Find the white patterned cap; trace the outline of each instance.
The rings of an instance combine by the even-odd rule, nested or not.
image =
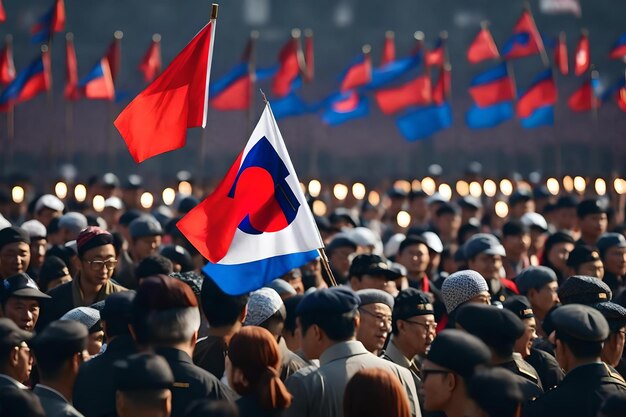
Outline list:
[[[286,318],[286,311],[282,300],[279,294],[273,289],[265,287],[251,293],[247,305],[247,313],[244,322],[244,326],[257,326],[264,322],[280,310],[283,312],[283,318]]]
[[[444,281],[441,288],[443,299],[447,312],[450,313],[462,304],[468,301],[482,292],[489,291],[487,283],[484,277],[479,273],[473,270],[463,270],[454,273],[447,277]]]

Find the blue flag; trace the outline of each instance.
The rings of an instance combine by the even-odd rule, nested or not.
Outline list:
[[[521,126],[525,128],[535,128],[543,126],[550,126],[554,125],[554,106],[550,105],[537,108],[531,115],[525,118],[520,119]]]
[[[409,141],[414,141],[428,138],[439,131],[452,126],[452,112],[448,102],[441,105],[436,105],[419,108],[414,109],[404,114],[396,119],[396,125],[402,135]]]
[[[302,100],[295,92],[291,92],[286,96],[280,99],[274,99],[272,106],[275,119],[278,120],[288,117],[299,116],[311,112],[309,105]]]
[[[490,128],[498,125],[505,121],[512,119],[514,115],[514,108],[512,102],[504,102],[483,108],[473,105],[466,114],[466,120],[467,126],[473,129]]]

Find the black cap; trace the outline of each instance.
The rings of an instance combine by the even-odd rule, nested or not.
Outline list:
[[[468,333],[454,329],[446,329],[438,334],[432,343],[426,358],[430,361],[454,372],[465,378],[471,377],[474,373],[476,367],[490,364],[491,354],[489,348],[478,338]]]
[[[602,313],[602,314],[607,321],[611,332],[616,333],[626,325],[626,309],[620,305],[613,302],[602,302],[604,303],[599,303],[592,306],[593,307]]]
[[[19,273],[8,277],[2,281],[2,287],[0,290],[1,297],[4,301],[10,297],[17,297],[41,299],[50,299],[51,297],[40,291],[39,288],[33,279],[27,273]]]
[[[350,276],[360,277],[367,274],[368,275],[382,276],[389,280],[396,279],[402,277],[390,268],[390,262],[380,256],[372,254],[362,254],[356,256],[352,261],[349,272]]]
[[[178,245],[165,245],[160,250],[160,254],[165,257],[169,259],[174,263],[181,265],[182,271],[183,272],[189,271],[194,269],[193,261],[191,256],[189,252],[182,246]]]
[[[599,252],[596,249],[586,245],[577,245],[569,254],[566,264],[574,269],[578,268],[581,264],[601,260]]]
[[[296,310],[297,315],[310,314],[341,314],[356,311],[360,304],[360,299],[356,293],[350,289],[345,287],[333,287],[318,290],[306,295],[299,304]]]
[[[599,410],[598,417],[624,417],[624,410],[626,410],[626,392],[618,391],[606,397]]]
[[[87,327],[83,324],[77,321],[71,320],[56,320],[47,325],[31,342],[36,357],[40,355],[44,355],[50,357],[67,357],[67,354],[73,352],[78,353],[86,349],[88,340],[89,333]]]
[[[524,333],[525,329],[523,322],[519,319],[517,315],[508,310],[502,309],[495,306],[471,303],[467,303],[459,308],[457,314],[456,321],[463,329],[479,338],[488,345],[492,345],[495,340],[515,341]]]
[[[579,341],[590,342],[601,342],[607,339],[609,335],[609,326],[606,320],[600,312],[593,308],[588,306],[576,304],[565,305],[555,310],[551,313],[552,321],[558,336],[565,336]]]
[[[483,253],[490,255],[496,255],[505,256],[505,250],[501,243],[494,235],[485,233],[479,233],[474,235],[464,244],[463,248],[465,259],[472,259],[477,255]]]
[[[429,296],[425,293],[414,288],[409,287],[399,292],[396,297],[393,312],[393,321],[400,320],[405,320],[411,317],[425,315],[434,314],[434,310]]]
[[[113,188],[120,187],[120,182],[118,177],[114,174],[109,172],[104,174],[101,179],[101,182],[104,187]]]
[[[326,252],[330,254],[333,251],[340,248],[347,247],[352,248],[355,252],[358,246],[353,240],[347,237],[341,236],[333,238],[325,248]]]
[[[560,197],[557,201],[556,206],[555,204],[556,209],[567,208],[575,208],[578,206],[579,202],[577,198],[575,196],[571,195],[567,195]]]
[[[593,199],[587,199],[580,202],[577,207],[577,215],[579,218],[583,218],[588,215],[593,214],[608,213],[608,206],[605,200]]]
[[[539,186],[535,186],[533,189],[533,195],[534,199],[538,199],[547,198],[551,197],[551,194],[548,189],[546,185],[541,185]]]
[[[26,389],[14,388],[6,385],[0,392],[0,409],[2,417],[45,417],[45,412],[38,396],[31,391]]]
[[[31,340],[34,335],[30,332],[20,329],[11,319],[5,318],[0,318],[0,347],[12,347],[20,345],[23,342],[27,342]]]
[[[390,187],[392,188],[388,189],[387,194],[390,198],[398,198],[402,199],[407,198],[408,194],[404,189],[397,187]]]
[[[44,280],[47,282],[69,275],[69,271],[64,261],[60,258],[56,256],[46,256],[40,270],[38,278],[40,282]]]
[[[596,243],[596,247],[598,248],[601,257],[604,258],[606,251],[610,248],[615,247],[622,248],[626,248],[626,239],[623,234],[619,233],[605,233],[600,237]]]
[[[604,282],[596,278],[587,276],[572,276],[563,283],[558,290],[558,295],[562,304],[581,304],[590,305],[602,302],[606,302],[612,300],[612,291]]]
[[[114,362],[114,378],[116,390],[124,392],[130,391],[149,390],[159,390],[172,388],[174,384],[174,377],[170,367],[166,360],[162,357],[151,353],[139,353],[127,357],[126,359]]]
[[[475,401],[480,408],[490,416],[513,416],[524,400],[524,396],[520,386],[519,381],[511,371],[500,367],[478,369],[467,386],[469,397]]]
[[[143,184],[143,178],[140,176],[136,174],[132,174],[127,177],[122,185],[122,188],[125,189],[132,190],[136,190],[141,188]]]
[[[531,266],[526,268],[515,278],[515,282],[521,294],[526,295],[530,289],[539,290],[549,283],[557,281],[556,273],[550,268],[543,266]]]
[[[519,189],[514,192],[513,192],[509,198],[509,205],[512,206],[518,203],[522,202],[526,202],[532,200],[533,196],[531,191],[526,189]]]
[[[512,296],[507,298],[503,304],[504,308],[512,312],[516,315],[521,319],[533,318],[534,314],[530,303],[526,297],[522,296]]]
[[[435,214],[438,218],[439,217],[446,214],[450,214],[455,215],[459,214],[459,207],[453,204],[444,201],[436,211]]]
[[[552,234],[546,239],[545,246],[545,253],[549,252],[549,250],[555,245],[559,243],[568,243],[575,244],[575,240],[571,234],[565,231],[559,231]]]
[[[30,239],[26,231],[18,227],[14,226],[10,226],[0,230],[0,249],[6,245],[20,242],[30,244]]]
[[[186,196],[180,200],[177,210],[180,213],[187,213],[190,211],[200,203],[200,201],[196,198],[192,196]]]
[[[332,212],[329,217],[329,220],[332,225],[341,221],[346,221],[352,225],[353,227],[357,227],[359,222],[358,219],[350,210],[343,207],[339,207]]]
[[[141,212],[137,210],[132,209],[123,213],[120,217],[118,223],[123,226],[127,226],[134,220],[142,216]]]
[[[100,312],[101,320],[106,321],[111,321],[109,320],[130,322],[133,309],[133,303],[136,293],[133,289],[128,291],[124,291],[112,294],[104,300],[104,306]]]
[[[520,220],[515,219],[507,222],[502,226],[502,235],[506,237],[507,236],[520,236],[531,233],[529,227]]]
[[[429,248],[428,244],[424,238],[420,236],[414,235],[408,235],[404,240],[400,242],[398,250],[398,254],[402,253],[407,247],[415,245],[421,244]]]
[[[144,215],[135,219],[130,223],[128,227],[130,236],[135,239],[145,237],[158,236],[163,235],[163,230],[159,222],[152,216],[148,215]]]

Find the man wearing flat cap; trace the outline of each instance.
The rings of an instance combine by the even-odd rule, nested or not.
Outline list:
[[[537,331],[541,336],[545,337],[549,336],[544,334],[542,326],[544,320],[548,313],[560,301],[557,292],[558,286],[556,273],[550,268],[543,266],[530,266],[522,271],[516,278],[515,281],[521,295],[526,297],[529,302],[535,318]]]
[[[540,417],[567,417],[575,416],[586,417],[595,417],[604,399],[613,394],[626,392],[626,384],[623,379],[614,369],[602,362],[600,357],[603,343],[609,335],[609,325],[600,312],[588,306],[574,304],[562,306],[549,315],[556,330],[554,336],[556,359],[567,374],[556,388],[547,392],[529,405],[528,415]]]
[[[400,278],[400,275],[392,269],[389,261],[378,255],[370,254],[362,254],[356,256],[352,261],[349,272],[350,281],[350,285],[353,291],[371,288],[386,291],[388,282]]]
[[[445,329],[434,340],[423,364],[422,371],[422,387],[425,396],[424,409],[428,411],[441,411],[448,417],[465,417],[469,400],[468,393],[468,384],[470,379],[475,373],[477,368],[488,365],[490,360],[490,351],[481,340],[468,333],[453,329]]]
[[[13,320],[17,326],[24,330],[31,332],[34,330],[39,318],[41,305],[51,298],[51,297],[41,292],[33,279],[25,273],[19,273],[5,279],[0,290],[0,310],[1,316]]]
[[[68,416],[83,417],[71,404],[73,388],[80,365],[88,358],[87,348],[88,330],[83,324],[75,321],[54,321],[33,339],[32,344],[35,357],[37,362],[40,378],[40,382],[34,387],[33,392],[39,397],[47,417],[64,417]]]
[[[579,275],[595,277],[602,280],[604,275],[604,267],[598,250],[592,247],[584,245],[576,245],[567,258],[566,264],[569,269],[569,275]]]
[[[604,275],[603,280],[611,289],[616,295],[624,287],[626,276],[626,238],[621,233],[607,233],[602,235],[596,244],[604,267]]]
[[[359,296],[350,289],[343,287],[334,287],[313,292],[303,298],[296,310],[297,318],[302,334],[302,349],[307,359],[320,359],[320,368],[308,367],[300,370],[287,379],[286,385],[293,397],[292,405],[282,415],[289,417],[335,417],[343,415],[343,398],[346,385],[352,376],[359,370],[365,368],[381,368],[389,371],[397,377],[406,391],[410,404],[412,416],[421,416],[414,380],[408,370],[376,356],[367,351],[361,342],[354,340],[361,320],[358,309],[361,302]]]
[[[11,226],[0,230],[0,280],[16,274],[26,272],[29,266],[31,257],[30,248],[30,239],[26,231],[17,227]]]
[[[51,290],[49,294],[52,298],[43,308],[38,328],[42,328],[48,323],[59,318],[67,312],[76,307],[88,306],[105,299],[110,295],[127,289],[112,282],[111,278],[117,263],[112,234],[97,227],[91,226],[81,231],[77,240],[77,247],[80,264],[80,272],[72,281],[61,285]]]
[[[360,324],[357,333],[357,340],[361,342],[367,350],[377,356],[380,356],[388,335],[391,330],[392,311],[394,303],[393,297],[385,291],[373,289],[365,289],[356,292],[361,301],[359,306],[360,318]]]
[[[132,312],[132,303],[135,296],[135,291],[125,291],[113,294],[104,301],[104,306],[100,313],[107,346],[104,352],[81,365],[74,387],[73,397],[75,408],[88,417],[107,417],[115,414],[115,396],[116,390],[114,380],[114,372],[113,363],[137,352],[135,344],[129,330]]]
[[[331,239],[325,249],[328,256],[329,262],[334,275],[338,283],[342,284],[349,281],[350,257],[356,252],[357,244],[351,239],[341,234]]]
[[[172,392],[175,382],[174,376],[166,360],[160,356],[150,353],[139,353],[115,362],[114,368],[116,395],[116,409],[118,417],[169,417],[172,409]]]
[[[608,224],[608,205],[605,200],[595,199],[586,199],[579,203],[576,210],[578,219],[578,224],[580,231],[580,238],[577,242],[577,245],[585,245],[594,247],[600,236],[606,232]]]
[[[33,334],[21,329],[11,320],[7,318],[0,318],[0,390],[11,388],[28,389],[23,383],[29,379],[33,362],[29,347],[27,343],[32,339]]]

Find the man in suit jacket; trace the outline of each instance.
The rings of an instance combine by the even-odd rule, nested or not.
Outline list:
[[[73,388],[79,368],[88,354],[86,350],[88,339],[88,330],[83,324],[75,321],[53,321],[33,340],[33,347],[38,366],[41,382],[34,387],[33,392],[39,397],[47,417],[83,417],[71,404]]]

